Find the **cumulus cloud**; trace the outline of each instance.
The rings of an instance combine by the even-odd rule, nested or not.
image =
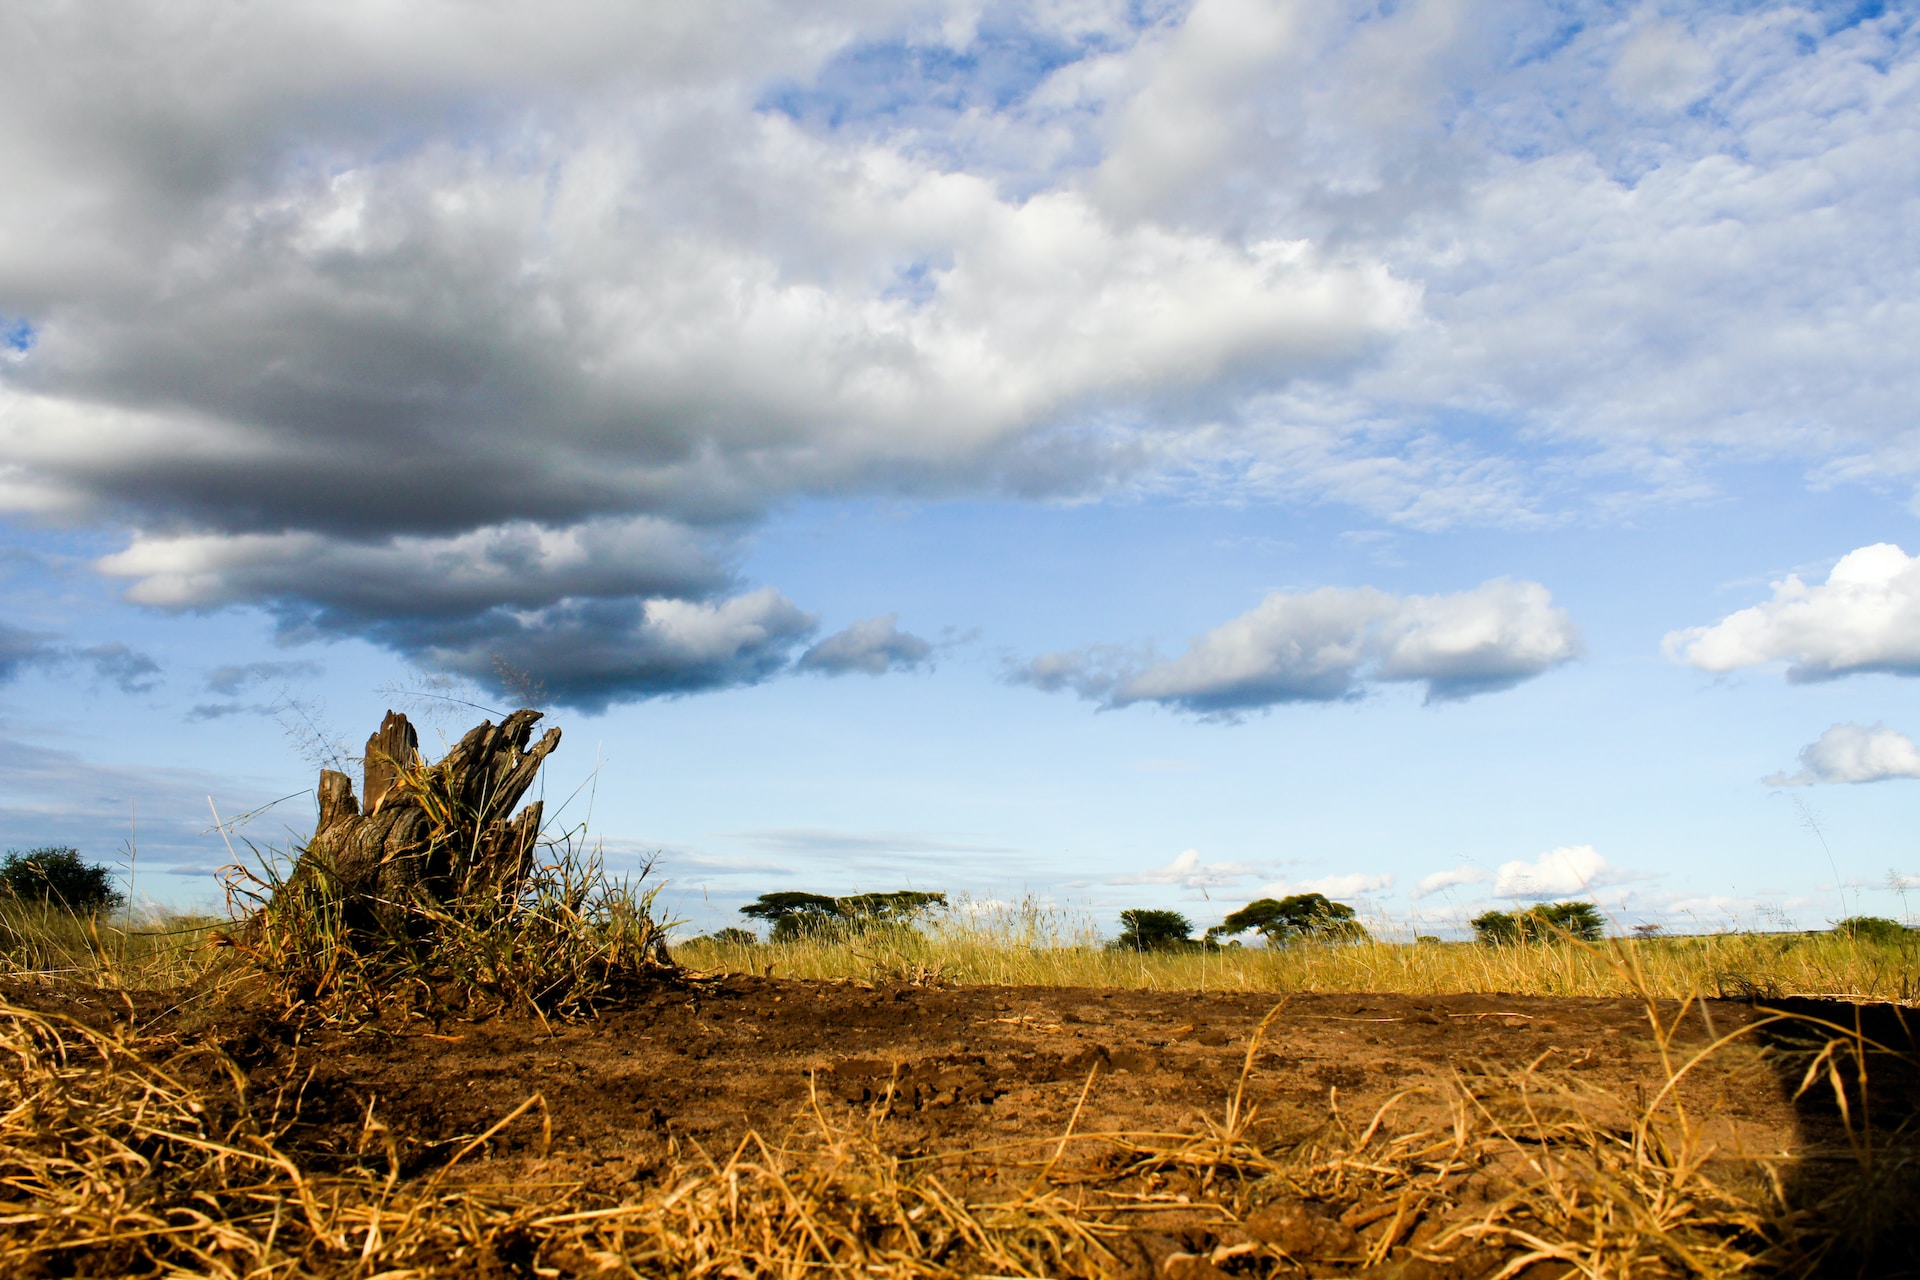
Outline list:
[[[1920,676],[1920,558],[1910,557],[1896,544],[1879,543],[1850,552],[1838,561],[1824,583],[1809,586],[1793,573],[1774,584],[1771,600],[1731,614],[1715,624],[1671,632],[1664,641],[1670,657],[1706,671],[1721,672],[1779,662],[1787,664],[1787,678],[1797,682],[1820,681],[1868,671]]]
[[[0,313],[29,320],[0,374],[0,506],[130,523],[129,545],[99,563],[138,602],[169,609],[266,605],[292,635],[358,634],[414,657],[463,649],[463,632],[501,629],[553,690],[581,688],[570,659],[599,618],[604,649],[624,640],[627,616],[665,602],[710,605],[737,588],[728,567],[738,531],[793,494],[1088,491],[1144,464],[1140,448],[1081,430],[1092,414],[1189,420],[1219,386],[1266,385],[1351,365],[1415,319],[1418,292],[1364,255],[1328,252],[1284,231],[1237,237],[1118,217],[1069,185],[1009,196],[989,175],[931,161],[900,145],[850,144],[763,103],[771,84],[805,84],[861,39],[947,40],[935,5],[876,20],[858,4],[769,13],[753,0],[718,4],[671,22],[611,4],[578,3],[537,28],[503,13],[453,25],[425,12],[396,23],[298,2],[229,22],[194,1],[108,27],[79,15],[5,18],[36,33],[0,31],[9,226],[63,228],[14,238],[0,255]],[[665,676],[658,646],[596,704],[760,672],[761,662]],[[819,650],[814,671],[916,663],[910,639],[851,655],[851,640]],[[194,71],[151,55],[181,30],[196,31]],[[124,103],[71,89],[79,79],[133,85]],[[559,627],[547,653],[527,633],[548,617]],[[591,664],[610,682],[625,668],[609,656]]]
[[[1429,874],[1418,882],[1411,897],[1417,900],[1452,887],[1483,883],[1492,877],[1483,869],[1468,865],[1462,866]]]
[[[1189,889],[1203,889],[1233,885],[1260,873],[1255,867],[1236,862],[1202,863],[1199,850],[1189,849],[1181,852],[1166,866],[1143,872],[1112,877],[1106,883],[1117,885],[1175,885]]]
[[[1920,778],[1920,749],[1910,737],[1879,723],[1869,726],[1852,723],[1835,724],[1799,752],[1800,770],[1795,774],[1776,773],[1762,780],[1769,786],[1792,786],[1834,783],[1864,783],[1899,778]]]
[[[857,673],[880,675],[892,670],[906,670],[922,666],[929,658],[933,649],[931,643],[917,636],[897,629],[897,615],[890,614],[858,622],[822,640],[807,650],[795,664],[798,669],[830,675]]]
[[[1305,593],[1273,593],[1252,610],[1196,638],[1178,658],[1156,661],[1113,646],[1042,655],[1013,670],[1009,678],[1047,691],[1070,690],[1111,708],[1151,701],[1205,716],[1226,717],[1283,703],[1339,700],[1358,696],[1370,682],[1422,682],[1429,701],[1446,701],[1512,687],[1581,654],[1578,629],[1540,583],[1498,579],[1451,595],[1397,596],[1370,588],[1325,588]]]
[[[1546,899],[1584,893],[1610,879],[1612,870],[1606,860],[1590,845],[1557,847],[1531,861],[1515,860],[1503,863],[1496,872],[1492,892],[1497,897]]]

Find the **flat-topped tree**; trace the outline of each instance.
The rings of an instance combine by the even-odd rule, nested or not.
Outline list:
[[[1330,900],[1320,893],[1303,893],[1279,899],[1262,898],[1227,916],[1222,924],[1207,931],[1209,938],[1239,934],[1251,929],[1258,931],[1270,946],[1283,945],[1296,939],[1353,940],[1366,937],[1366,931],[1355,918],[1352,906]]]
[[[552,727],[535,743],[531,731],[544,713],[522,708],[495,725],[488,720],[470,731],[439,761],[428,765],[419,754],[417,734],[404,715],[389,711],[367,744],[363,767],[364,800],[357,798],[347,774],[323,768],[319,781],[320,821],[280,892],[321,890],[342,904],[349,928],[412,932],[420,908],[509,900],[527,885],[544,808],[538,800],[514,813],[546,757],[559,745],[561,730]]]

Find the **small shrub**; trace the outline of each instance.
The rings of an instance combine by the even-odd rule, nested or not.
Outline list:
[[[1128,909],[1119,914],[1124,929],[1111,945],[1114,949],[1140,952],[1182,950],[1195,945],[1191,935],[1193,924],[1180,912],[1162,909]]]
[[[760,944],[757,935],[750,931],[739,927],[725,927],[714,932],[710,937],[711,941],[720,944],[738,946],[752,946]]]
[[[111,910],[124,901],[124,895],[113,886],[112,874],[107,868],[84,862],[76,848],[68,846],[47,846],[23,852],[8,851],[0,863],[0,896],[63,907],[78,914]]]

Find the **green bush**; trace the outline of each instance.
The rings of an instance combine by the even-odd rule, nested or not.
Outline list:
[[[1119,913],[1123,931],[1111,945],[1114,949],[1140,952],[1182,950],[1197,945],[1191,937],[1192,923],[1178,911],[1159,909],[1129,909]]]
[[[112,874],[107,868],[84,862],[77,849],[69,846],[47,846],[22,852],[9,850],[0,861],[0,896],[63,907],[78,914],[111,910],[124,901],[124,896],[113,884]]]
[[[1526,910],[1511,912],[1488,911],[1470,921],[1478,940],[1490,944],[1503,944],[1571,938],[1586,941],[1598,941],[1604,934],[1605,920],[1596,905],[1589,902],[1566,901],[1552,904],[1540,904]]]
[[[1877,943],[1889,943],[1903,940],[1911,931],[1898,922],[1888,918],[1867,916],[1854,916],[1836,922],[1834,926],[1835,931],[1859,940]]]

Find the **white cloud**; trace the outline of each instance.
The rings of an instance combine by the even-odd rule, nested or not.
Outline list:
[[[1792,775],[1777,773],[1762,780],[1769,786],[1793,786],[1826,783],[1864,783],[1900,778],[1920,778],[1920,749],[1911,738],[1882,724],[1868,726],[1852,723],[1835,724],[1799,752],[1800,771]]]
[[[1190,889],[1202,889],[1232,885],[1258,874],[1258,870],[1246,864],[1229,862],[1207,864],[1201,862],[1201,853],[1195,849],[1181,851],[1167,866],[1145,872],[1112,877],[1106,882],[1114,885],[1135,884],[1153,884],[1176,885]]]
[[[1112,707],[1152,701],[1204,715],[1225,717],[1280,703],[1335,700],[1355,696],[1366,682],[1424,682],[1429,701],[1450,700],[1510,687],[1577,657],[1582,648],[1576,627],[1541,584],[1500,579],[1451,595],[1401,597],[1370,588],[1326,588],[1299,594],[1275,592],[1249,612],[1196,638],[1179,658],[1155,662],[1113,647],[1041,655],[1015,671],[1011,678],[1049,691],[1068,689]]]
[[[1467,865],[1429,874],[1418,882],[1411,897],[1417,900],[1448,888],[1465,885],[1483,883],[1491,878],[1488,872],[1483,869]]]
[[[1590,845],[1559,847],[1542,854],[1532,861],[1514,860],[1503,863],[1497,870],[1492,891],[1495,897],[1528,898],[1551,898],[1584,893],[1605,882],[1610,870],[1606,860]]]
[[[1864,672],[1920,675],[1920,558],[1910,557],[1897,545],[1882,542],[1843,555],[1823,584],[1809,586],[1793,574],[1773,584],[1773,599],[1732,614],[1715,624],[1673,632],[1664,639],[1668,655],[1702,670],[1718,672],[1785,661],[1790,681],[1815,681]]]
[[[1391,873],[1365,873],[1356,872],[1330,875],[1299,880],[1278,881],[1262,887],[1257,896],[1276,898],[1305,893],[1319,893],[1333,900],[1371,894],[1386,890],[1393,885],[1395,878]]]

